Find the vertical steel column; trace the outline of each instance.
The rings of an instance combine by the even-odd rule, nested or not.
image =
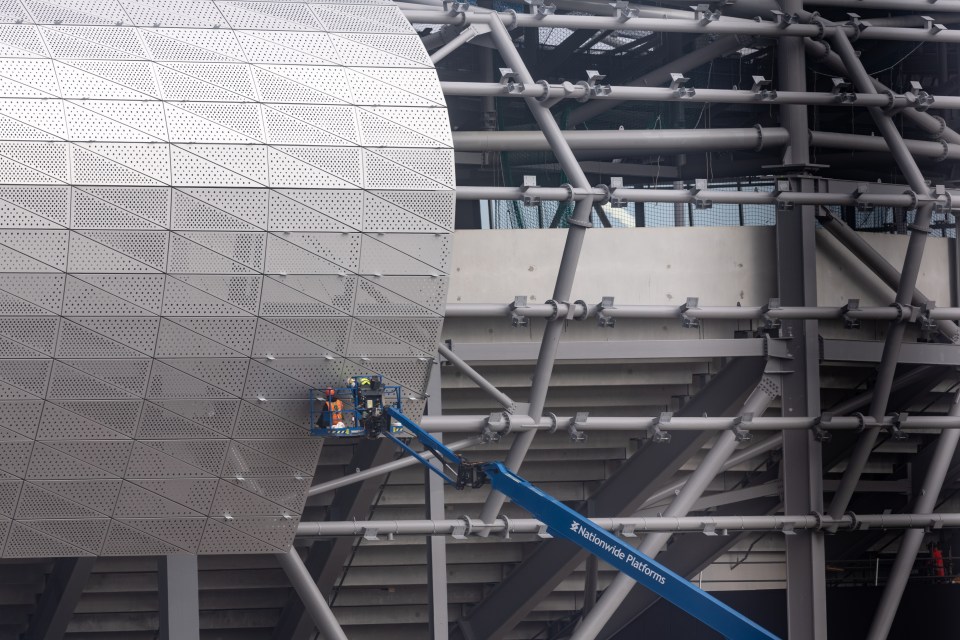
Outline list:
[[[30,619],[30,626],[22,635],[23,640],[62,640],[96,562],[96,557],[80,557],[78,558],[60,558],[55,561],[53,569],[46,579],[43,592]]]
[[[933,207],[932,203],[918,206],[904,261],[896,297],[896,303],[909,305],[913,298]],[[870,107],[868,110],[886,142],[897,164],[912,190],[922,196],[929,196],[930,191],[923,176],[891,119],[880,108]],[[888,401],[901,345],[906,328],[904,322],[892,322],[887,333],[869,414],[878,419],[883,417]],[[879,428],[871,428],[864,432],[858,441],[830,506],[829,515],[836,517],[845,512],[879,434]],[[831,40],[858,92],[865,93],[876,93],[873,83],[860,61],[846,34],[841,30],[836,30]]]
[[[435,640],[448,640],[449,629],[447,587],[447,569],[446,539],[443,535],[427,536],[427,576],[429,599],[429,636]],[[433,520],[444,519],[444,484],[441,478],[424,467],[426,518]],[[432,367],[427,389],[428,399],[426,411],[427,415],[440,415],[442,411],[441,382],[441,365],[436,361]],[[442,434],[433,434],[438,439],[442,439]]]
[[[328,603],[304,564],[296,548],[292,546],[286,554],[274,554],[301,600],[305,609],[319,631],[321,640],[348,640],[346,636],[336,619]],[[178,636],[174,640],[181,640]]]
[[[577,202],[571,217],[552,299],[559,302],[569,301],[586,230],[590,225],[593,200],[592,195]],[[563,331],[564,318],[547,319],[530,393],[530,404],[528,415],[537,422],[542,416],[558,345]],[[575,188],[590,189],[590,184],[564,137],[550,110],[533,98],[526,98],[526,103],[549,143],[559,163]],[[506,64],[513,69],[522,83],[529,86],[535,84],[498,14],[492,14],[489,21],[491,36]],[[536,434],[535,429],[518,434],[503,463],[512,471],[518,470]],[[489,522],[496,518],[506,498],[498,492],[491,492],[481,510],[480,519],[484,522]]]
[[[783,164],[804,167],[809,164],[808,118],[806,105],[780,105],[779,110],[781,118],[781,125],[787,129],[790,135],[783,157]],[[806,63],[804,42],[799,38],[779,38],[777,44],[777,59],[779,79],[779,88],[784,91],[806,92]],[[803,0],[779,0],[781,10],[789,15],[803,11]]]
[[[898,553],[873,620],[867,640],[886,640],[899,606],[902,595],[912,570],[925,533],[923,529],[908,529],[903,535]],[[960,430],[950,429],[941,432],[919,496],[911,512],[919,514],[927,514],[932,513],[960,439]],[[960,416],[960,392],[955,397],[949,412],[949,416]]]
[[[820,532],[804,531],[794,536],[785,536],[788,636],[793,640],[813,640],[827,637],[824,538]],[[800,206],[793,211],[778,211],[776,226],[778,273],[778,293],[783,306],[816,306],[816,207]],[[792,373],[782,376],[781,413],[786,417],[820,414],[820,392],[818,324],[816,320],[784,320],[780,335],[790,338],[789,349],[794,358],[789,362]],[[785,513],[823,512],[823,502],[821,446],[809,431],[783,431],[783,457],[781,463]],[[794,191],[812,192],[816,184],[813,178],[802,177],[794,180]]]
[[[674,205],[674,227],[682,227],[686,226],[685,221],[685,204],[682,202],[676,202]],[[674,189],[679,190],[685,189],[685,185],[683,181],[674,181],[673,184]]]
[[[718,436],[712,447],[663,514],[668,517],[685,516],[721,470],[723,465],[736,448],[738,441],[734,430],[726,430]],[[637,583],[625,574],[618,574],[589,613],[584,618],[571,636],[571,640],[592,640],[598,636]],[[751,414],[758,417],[764,412],[776,396],[770,389],[779,386],[765,376],[745,402],[739,415]],[[638,549],[649,557],[655,557],[671,537],[671,532],[647,533]]]
[[[159,640],[199,640],[199,605],[198,560],[197,555],[171,555],[158,558],[158,573],[160,616]]]

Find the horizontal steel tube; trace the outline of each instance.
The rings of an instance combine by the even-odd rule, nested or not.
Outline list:
[[[629,536],[634,532],[715,533],[727,531],[780,531],[789,532],[806,529],[848,531],[869,529],[960,528],[960,513],[909,514],[849,514],[834,518],[822,515],[724,516],[644,517],[595,518],[589,519],[600,528]],[[482,530],[493,534],[514,533],[539,533],[544,531],[544,524],[537,519],[497,519],[487,524],[467,518],[438,520],[403,520],[316,522],[302,522],[298,524],[297,537],[404,535],[452,535],[465,536]]]
[[[846,317],[863,320],[909,320],[916,308],[905,305],[901,307],[889,306],[849,308],[843,307],[800,307],[718,306],[685,308],[680,306],[658,305],[626,305],[603,308],[599,306],[576,302],[569,317],[581,320],[601,313],[606,317],[622,319],[670,319],[685,316],[698,319],[737,320],[760,319],[784,320],[789,319],[807,319],[828,320]],[[491,317],[516,315],[526,317],[551,317],[558,315],[566,317],[570,305],[565,303],[549,304],[532,304],[525,307],[514,307],[509,304],[451,303],[447,305],[446,317]],[[925,313],[932,320],[960,320],[960,307],[935,307]]]
[[[826,430],[859,430],[866,427],[898,428],[904,431],[917,430],[960,429],[960,417],[910,415],[901,417],[885,416],[878,420],[860,416],[826,416],[827,420],[814,416],[788,417],[759,417],[744,421],[735,417],[682,417],[672,416],[661,421],[661,416],[637,417],[615,417],[591,416],[580,422],[571,417],[544,417],[537,423],[524,416],[509,416],[509,423],[505,414],[501,421],[490,422],[490,416],[424,416],[420,425],[427,431],[448,433],[453,432],[476,433],[489,429],[494,432],[510,432],[534,429],[566,431],[573,427],[580,431],[644,431],[656,426],[666,432],[683,430],[700,431],[720,431],[735,428],[751,431],[770,431],[810,429],[816,427]]]
[[[876,152],[877,151],[885,152],[889,150],[886,142],[883,137],[830,132],[810,131],[810,145],[817,147]],[[960,159],[960,145],[938,141],[910,140],[902,140],[912,155],[922,157],[930,157],[940,159]]]
[[[806,37],[816,39],[841,31],[852,37],[865,39],[922,42],[960,42],[960,31],[941,31],[913,28],[869,26],[862,30],[852,24],[838,25],[795,24],[779,25],[773,22],[760,20],[752,21],[730,18],[707,22],[669,18],[638,17],[625,19],[615,17],[575,15],[571,14],[540,16],[510,12],[502,14],[505,25],[509,27],[586,29],[591,31],[628,30],[674,33],[744,35],[764,37]],[[423,24],[487,24],[492,14],[473,11],[455,14],[439,10],[402,9],[409,22]]]
[[[612,191],[616,199],[628,202],[661,202],[698,204],[707,200],[712,203],[770,205],[781,203],[851,206],[862,204],[877,206],[913,208],[916,203],[915,196],[908,194],[863,194],[782,192],[719,191],[705,190],[701,191],[668,189],[637,189],[621,187]],[[457,188],[456,197],[461,200],[520,200],[526,198],[562,201],[579,200],[588,196],[581,190],[544,187],[476,187],[466,186]],[[594,197],[605,197],[607,192],[598,187],[590,191]],[[960,191],[951,191],[950,196],[960,209]]]
[[[564,130],[563,135],[572,150],[596,150],[623,151],[670,150],[674,152],[690,151],[752,149],[783,146],[788,140],[788,132],[782,128],[752,128],[693,130],[689,129],[620,131],[614,130]],[[456,151],[550,151],[550,146],[544,134],[539,131],[455,131],[452,136]]]
[[[522,98],[531,97],[543,100],[554,99],[637,101],[749,104],[760,106],[772,104],[796,104],[820,106],[901,108],[911,106],[912,101],[902,94],[896,95],[856,93],[844,94],[844,101],[837,94],[822,92],[780,91],[759,93],[751,90],[698,89],[691,95],[666,87],[638,87],[626,85],[612,85],[609,92],[592,95],[585,84],[539,84],[520,87],[503,83],[441,81],[441,88],[446,96],[482,97],[487,96]],[[935,96],[929,109],[960,109],[960,96]]]

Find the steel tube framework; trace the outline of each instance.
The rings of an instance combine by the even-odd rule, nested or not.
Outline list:
[[[825,515],[717,516],[591,518],[594,524],[628,538],[635,533],[707,533],[711,534],[738,531],[777,531],[789,534],[799,530],[836,531],[850,531],[911,529],[922,530],[931,528],[944,529],[960,528],[960,513],[939,513],[859,514],[849,513],[837,518]],[[470,518],[440,520],[402,520],[319,522],[300,522],[296,535],[307,538],[376,535],[449,535],[462,537],[478,534],[482,531],[492,534],[516,533],[535,534],[542,532],[543,523],[534,519],[502,518],[486,523]]]
[[[275,557],[290,581],[317,629],[326,640],[347,640],[347,636],[341,628],[324,596],[319,589],[303,562],[296,547],[291,547],[287,554],[276,554]]]

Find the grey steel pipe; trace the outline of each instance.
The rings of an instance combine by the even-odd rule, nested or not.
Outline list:
[[[515,407],[514,401],[507,395],[501,391],[455,353],[445,345],[441,343],[438,347],[438,351],[441,356],[448,361],[482,390],[508,411],[512,413]]]
[[[518,89],[507,84],[453,81],[441,81],[441,88],[446,96],[477,97],[491,96],[507,98],[566,99],[626,102],[635,101],[747,104],[764,107],[771,104],[830,106],[849,108],[863,107],[906,108],[915,103],[902,94],[885,95],[860,93],[849,94],[851,101],[840,102],[837,94],[822,92],[808,92],[801,90],[777,90],[773,94],[765,95],[749,90],[703,89],[697,88],[693,95],[679,93],[668,87],[610,86],[610,93],[592,95],[585,84],[548,84],[541,82]],[[934,96],[934,101],[928,109],[960,109],[960,96]]]
[[[847,514],[838,518],[822,515],[639,517],[606,518],[602,517],[589,519],[597,526],[625,537],[647,532],[691,533],[749,531],[775,531],[789,533],[799,530],[857,531],[864,529],[897,529],[960,528],[960,513],[943,513],[925,514],[911,513],[907,514]],[[471,518],[433,520],[329,521],[311,521],[299,523],[296,536],[308,538],[371,535],[452,535],[463,537],[486,532],[493,534],[515,533],[520,534],[543,533],[545,524],[535,519],[496,519],[489,523],[483,523]]]
[[[960,12],[960,3],[955,0],[938,0],[927,5],[919,5],[915,2],[910,0],[857,0],[857,8],[888,10],[921,11],[927,6],[939,12]],[[821,6],[838,7],[848,9],[852,7],[848,0],[808,0],[804,5],[815,6]]]
[[[902,537],[899,550],[879,604],[873,618],[867,640],[886,640],[912,570],[925,533],[923,529],[909,529]],[[935,451],[913,510],[915,514],[932,514],[960,439],[960,431],[951,430],[941,433]],[[960,417],[960,393],[957,393],[948,415],[955,418]]]
[[[868,27],[862,30],[854,25],[780,24],[770,21],[759,20],[723,19],[708,22],[667,18],[653,18],[641,17],[621,19],[617,17],[585,16],[571,14],[540,16],[531,14],[503,13],[499,14],[470,11],[462,13],[453,13],[431,10],[418,10],[402,9],[409,22],[427,24],[451,24],[460,25],[490,22],[494,15],[508,23],[509,27],[585,29],[594,31],[617,30],[651,31],[665,33],[679,33],[758,36],[763,37],[805,37],[817,39],[839,33],[865,39],[920,42],[960,42],[960,32],[955,31],[915,28],[879,27]]]
[[[323,595],[307,570],[295,547],[292,546],[286,554],[274,554],[298,595],[320,634],[326,640],[348,640]]]
[[[430,59],[432,63],[436,64],[445,58],[459,48],[479,35],[481,35],[481,29],[487,32],[488,28],[484,25],[467,25],[459,34],[437,50],[430,54]]]
[[[609,190],[617,199],[628,202],[663,202],[696,204],[703,201],[731,204],[773,205],[781,203],[850,206],[863,205],[914,208],[918,199],[912,194],[892,194],[805,192],[766,192],[695,190],[617,187]],[[460,200],[521,200],[527,197],[555,201],[578,201],[591,196],[602,198],[609,194],[605,189],[596,186],[588,192],[582,189],[543,187],[527,187],[466,186],[457,188],[456,197]],[[950,201],[949,206],[945,195],[941,200],[941,205],[960,208],[960,191],[949,191]]]
[[[790,141],[786,128],[767,128],[755,127],[699,130],[687,129],[564,131],[562,135],[573,151],[607,152],[611,155],[642,155],[664,152],[723,151],[728,150],[758,150],[783,147]],[[547,137],[539,131],[455,131],[452,136],[456,151],[550,151],[551,147]],[[810,131],[810,145],[817,147],[876,152],[890,151],[896,155],[884,138],[863,135]],[[901,146],[909,153],[940,160],[949,159],[960,159],[960,145],[941,141],[905,140]],[[628,200],[630,195],[647,198],[657,195],[662,198],[676,197],[679,202],[690,198],[680,190],[662,190],[663,194],[656,194],[654,189],[634,190],[633,194],[626,190],[622,199]],[[724,196],[733,199],[745,197],[734,193]],[[822,197],[826,194],[814,194],[810,197]],[[570,196],[557,192],[566,199]],[[770,197],[762,194],[757,198]]]
[[[337,489],[364,481],[370,478],[388,474],[400,469],[420,464],[419,460],[412,456],[405,456],[394,461],[343,476],[330,481],[313,485],[308,491],[308,497],[314,496],[333,491]],[[455,452],[475,446],[483,443],[483,439],[478,436],[457,441],[446,445],[451,450]],[[434,453],[425,452],[420,455],[427,460],[435,459]]]
[[[789,138],[785,128],[739,128],[695,130],[688,129],[619,131],[615,130],[563,131],[562,135],[572,150],[603,150],[615,152],[646,152],[669,151],[680,153],[687,151],[732,150],[750,150],[784,146]],[[453,136],[454,148],[459,151],[547,151],[551,149],[548,136],[538,131],[500,131],[496,132],[454,131]]]
[[[875,151],[896,153],[890,146],[886,138],[862,135],[815,131],[810,131],[810,144],[816,147],[863,151]],[[921,157],[935,158],[939,160],[960,158],[960,145],[941,141],[903,140],[903,149],[908,153]],[[905,176],[909,179],[916,176]],[[925,189],[917,193],[925,193]],[[879,109],[875,107],[869,107],[873,109]]]
[[[564,303],[569,299],[586,231],[590,224],[594,198],[588,197],[575,203],[566,237],[553,294],[553,300]],[[530,391],[528,416],[535,422],[539,422],[543,413],[550,380],[564,326],[559,317],[547,321],[543,335]],[[534,99],[526,98],[527,105],[537,121],[550,148],[575,188],[589,190],[591,186],[549,109]],[[503,15],[491,15],[488,22],[492,37],[506,63],[524,84],[533,84],[533,80],[503,23]],[[505,466],[514,472],[518,470],[536,434],[535,429],[521,433],[514,441],[504,460]],[[493,491],[483,505],[480,516],[483,521],[492,520],[497,516],[505,500],[504,495]]]
[[[895,302],[908,305],[913,299],[933,207],[931,203],[918,206],[896,292]],[[869,412],[875,418],[881,418],[885,412],[891,390],[900,349],[906,328],[904,323],[892,322],[887,333]],[[858,440],[830,506],[829,512],[833,517],[842,514],[847,507],[879,434],[879,428],[874,427],[866,430]],[[869,111],[909,185],[917,194],[926,195],[930,193],[923,176],[891,119],[879,109],[871,107]],[[845,32],[836,32],[831,41],[858,90],[867,93],[875,90],[871,79],[863,67]]]
[[[664,517],[682,517],[687,515],[694,504],[699,499],[737,447],[738,441],[736,434],[729,430],[720,434],[703,460],[684,484],[677,495],[664,512]],[[594,640],[637,584],[633,579],[624,574],[618,574],[588,614],[583,617],[571,636],[571,640]],[[775,398],[767,392],[762,382],[753,390],[740,411],[740,415],[762,415]],[[637,549],[648,557],[655,558],[672,534],[667,532],[657,532],[646,535]]]

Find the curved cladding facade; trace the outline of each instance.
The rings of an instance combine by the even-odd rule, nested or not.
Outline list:
[[[309,389],[341,382],[346,375],[373,370],[421,395],[442,322],[454,198],[453,154],[446,111],[434,69],[411,27],[390,3],[220,2],[208,0],[8,0],[0,3],[0,315],[0,529],[3,557],[278,552],[290,547],[322,444],[307,435]]]

